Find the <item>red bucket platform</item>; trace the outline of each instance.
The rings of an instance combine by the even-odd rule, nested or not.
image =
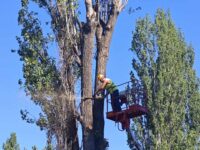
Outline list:
[[[130,126],[130,118],[132,118],[147,114],[148,112],[147,108],[143,106],[136,104],[132,105],[131,105],[127,108],[126,109],[119,112],[107,112],[107,119],[109,119],[116,122],[120,122],[122,125],[122,129],[125,130],[123,129],[128,129]]]

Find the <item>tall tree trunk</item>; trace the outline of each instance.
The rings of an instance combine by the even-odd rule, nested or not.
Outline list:
[[[98,74],[102,74],[106,75],[106,69],[107,61],[109,54],[109,50],[112,37],[112,35],[114,28],[119,12],[116,7],[116,5],[114,5],[113,9],[107,24],[106,25],[100,24],[98,26],[96,32],[97,50],[96,65],[96,78],[97,76]],[[107,144],[105,140],[104,139],[104,99],[99,100],[99,99],[94,101],[93,111],[94,123],[95,143],[95,149],[98,150],[103,150],[106,148]],[[97,77],[96,79],[95,77],[95,91],[99,88],[101,84],[97,81]],[[102,95],[104,95],[104,92],[102,92]]]
[[[82,38],[83,43],[82,52],[82,77],[81,86],[82,92],[81,90],[82,100],[81,106],[82,124],[83,146],[83,150],[95,150],[94,138],[93,129],[93,114],[92,107],[93,109],[92,94],[92,56],[94,44],[94,40],[96,27],[96,13],[93,8],[92,0],[85,0],[86,12],[86,23],[83,25],[82,30]]]
[[[93,126],[93,121],[92,102],[92,56],[94,39],[95,31],[95,27],[88,24],[85,24],[83,30],[84,33],[83,38],[84,44],[83,46],[82,59],[82,102],[81,113],[83,117],[83,124],[82,128],[83,138],[83,146],[84,150],[95,150],[94,139],[92,130]]]
[[[112,0],[112,4],[111,13],[109,10],[108,19],[106,24],[102,23],[100,18],[99,5],[100,4],[98,0],[96,2],[96,6],[94,11],[93,6],[92,0],[85,0],[87,18],[87,22],[84,26],[83,31],[83,38],[84,44],[82,54],[82,97],[83,99],[82,104],[83,126],[83,134],[84,150],[90,149],[101,150],[105,149],[107,145],[104,139],[104,114],[103,116],[104,108],[104,99],[100,100],[95,100],[93,105],[91,100],[92,94],[92,54],[95,32],[96,32],[97,53],[96,64],[96,74],[101,73],[106,74],[106,67],[112,35],[117,18],[118,15],[125,5],[120,2],[122,1],[116,0]],[[100,85],[95,78],[95,90],[97,90]],[[98,25],[96,24],[98,21]],[[89,130],[86,129],[89,128]],[[93,110],[92,107],[93,106]]]

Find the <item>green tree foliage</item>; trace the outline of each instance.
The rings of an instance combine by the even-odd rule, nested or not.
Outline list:
[[[56,139],[56,149],[71,149],[75,150],[79,149],[77,130],[77,120],[81,123],[82,129],[83,149],[105,149],[107,144],[104,138],[104,128],[103,101],[89,101],[93,94],[92,77],[92,65],[93,61],[94,45],[96,45],[96,75],[100,73],[106,74],[106,67],[113,30],[119,14],[126,5],[128,1],[114,0],[107,1],[91,0],[85,0],[85,21],[80,21],[77,9],[80,1],[76,0],[21,0],[21,8],[19,12],[18,23],[22,27],[21,36],[16,38],[19,44],[18,53],[23,64],[23,75],[25,81],[19,79],[19,84],[23,85],[25,90],[26,94],[31,96],[31,100],[37,105],[39,105],[42,111],[39,115],[39,118],[29,118],[29,112],[25,110],[21,112],[23,119],[30,123],[34,123],[39,126],[42,130],[46,130],[48,139],[47,143],[51,143],[52,139]],[[75,86],[80,76],[81,78],[81,103],[77,110],[76,103]],[[59,57],[55,59],[49,55],[50,45],[52,41],[57,46],[59,53]],[[40,11],[46,11],[49,19],[45,26],[44,22],[40,17]],[[99,82],[96,82],[95,89],[100,87]],[[93,108],[98,108],[98,111],[93,111]],[[41,9],[37,9],[38,5]]]
[[[158,10],[155,17],[155,21],[153,23],[148,16],[143,19],[139,19],[136,24],[136,28],[133,34],[132,49],[135,55],[132,63],[134,71],[131,73],[133,81],[133,88],[138,89],[138,87],[143,87],[143,92],[132,96],[141,103],[149,108],[149,115],[141,118],[134,119],[133,129],[137,134],[139,138],[147,149],[194,149],[198,144],[200,121],[199,115],[200,111],[198,108],[200,105],[199,83],[193,68],[194,58],[194,50],[191,45],[188,46],[181,32],[177,30],[171,18],[169,13],[166,13],[162,10]],[[129,139],[129,145],[134,150],[134,146]],[[136,84],[135,78],[138,78],[141,82]]]
[[[46,150],[53,150],[53,146],[50,144],[49,144],[43,149]]]
[[[20,150],[19,144],[17,142],[17,137],[15,133],[11,133],[10,138],[6,140],[6,141],[3,145],[3,150]]]
[[[34,146],[33,145],[32,150],[38,150],[36,146]]]
[[[72,0],[67,2],[66,0],[56,2],[57,5],[53,4],[52,1],[38,0],[21,0],[21,9],[19,10],[18,21],[19,25],[22,27],[21,36],[16,38],[19,44],[18,53],[23,64],[23,71],[24,83],[19,79],[19,83],[24,87],[26,94],[31,96],[31,100],[37,105],[41,106],[42,113],[39,114],[39,118],[29,118],[29,112],[25,110],[21,111],[22,119],[26,120],[29,123],[35,123],[42,130],[47,130],[48,143],[51,142],[52,137],[55,136],[57,141],[59,149],[63,149],[67,143],[74,143],[78,146],[78,142],[76,134],[76,125],[74,115],[75,117],[75,90],[74,92],[75,82],[79,75],[79,70],[77,60],[78,56],[73,51],[78,50],[78,46],[73,43],[78,44],[77,38],[78,34],[76,32],[74,20],[76,19],[74,12],[76,8],[76,2]],[[32,4],[37,4],[40,8],[44,8],[50,15],[51,19],[51,26],[48,34],[48,30],[44,30],[43,25],[37,13],[31,10],[30,8]],[[56,62],[55,59],[49,55],[49,45],[56,42],[60,51],[59,66]],[[46,22],[46,29],[49,28]],[[62,136],[62,133],[67,135]],[[65,18],[67,20],[64,24]],[[49,34],[53,32],[55,34]]]

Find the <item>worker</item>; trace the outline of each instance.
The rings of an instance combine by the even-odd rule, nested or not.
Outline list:
[[[108,94],[110,94],[111,98],[111,105],[114,112],[122,111],[121,110],[121,108],[119,98],[119,90],[118,90],[116,85],[111,81],[111,79],[103,77],[105,76],[101,74],[99,74],[97,78],[98,78],[98,80],[102,83],[101,87],[97,90],[96,94],[102,91],[103,90],[107,90]]]

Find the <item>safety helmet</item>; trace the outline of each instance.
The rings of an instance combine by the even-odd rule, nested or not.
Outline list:
[[[98,74],[98,78],[97,76],[98,80],[100,80],[104,78],[104,75],[102,74]]]

